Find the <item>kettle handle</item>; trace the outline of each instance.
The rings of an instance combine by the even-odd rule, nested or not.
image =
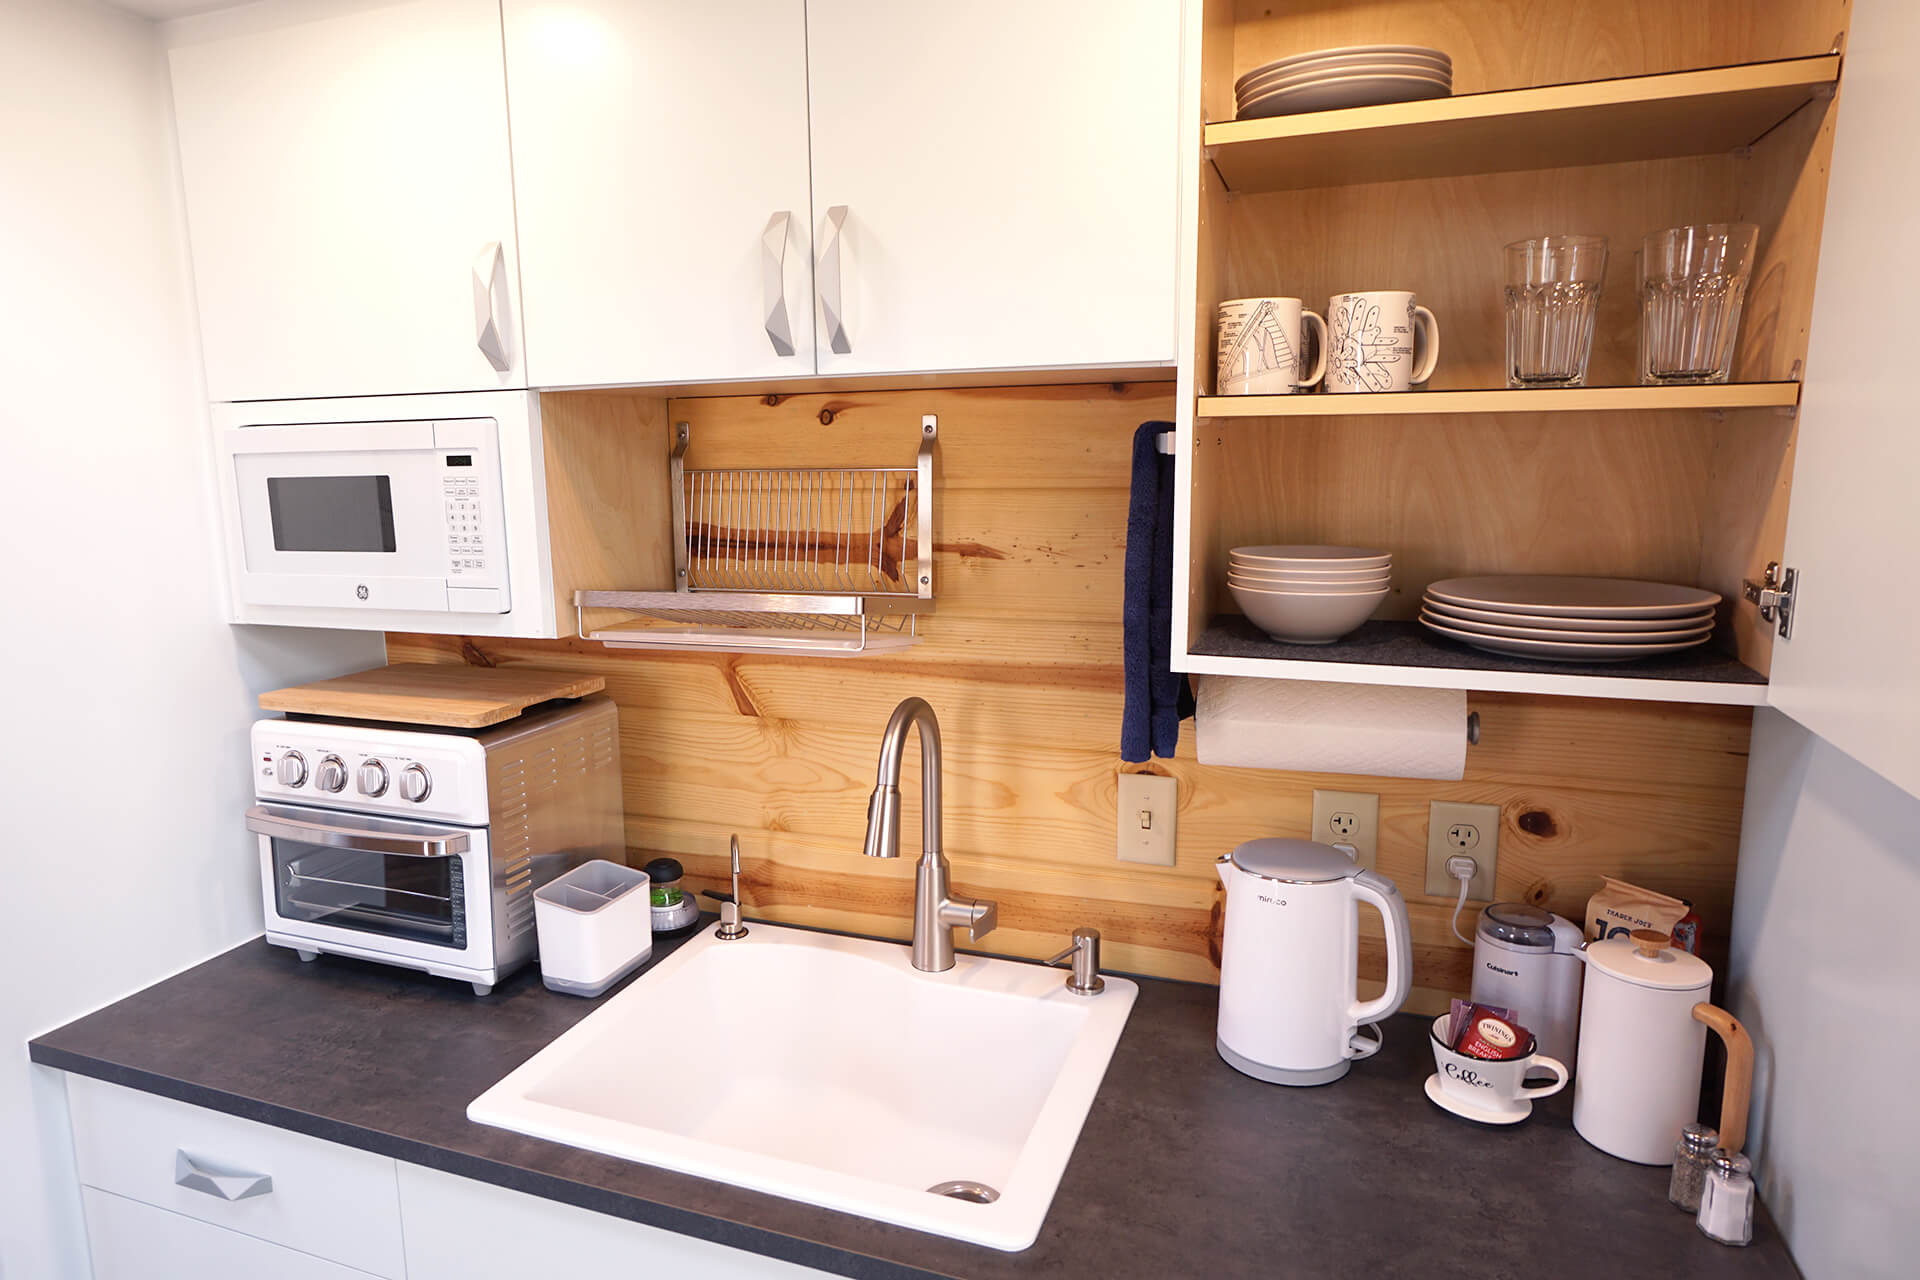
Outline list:
[[[1356,1024],[1363,1025],[1378,1022],[1398,1010],[1410,993],[1412,978],[1410,922],[1406,904],[1393,882],[1371,871],[1362,871],[1351,880],[1357,895],[1369,900],[1383,916],[1387,949],[1386,989],[1381,998],[1352,1007],[1351,1016]]]
[[[1729,1011],[1702,1001],[1693,1006],[1692,1017],[1714,1031],[1724,1043],[1727,1055],[1718,1130],[1720,1146],[1729,1152],[1738,1152],[1745,1142],[1750,1104],[1753,1064],[1753,1048],[1750,1035]]]

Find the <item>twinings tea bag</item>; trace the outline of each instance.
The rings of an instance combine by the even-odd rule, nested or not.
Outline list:
[[[1589,941],[1625,935],[1639,928],[1671,935],[1675,926],[1688,911],[1687,905],[1679,899],[1609,877],[1604,880],[1603,887],[1590,898],[1586,912],[1585,935]]]

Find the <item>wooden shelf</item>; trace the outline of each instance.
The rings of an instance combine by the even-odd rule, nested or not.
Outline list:
[[[1177,668],[1194,673],[1312,680],[1327,682],[1472,690],[1756,707],[1767,703],[1766,678],[1710,645],[1680,654],[1605,665],[1539,661],[1493,654],[1438,638],[1414,621],[1371,621],[1345,640],[1324,647],[1275,642],[1238,614],[1216,617]]]
[[[1395,393],[1199,396],[1197,418],[1302,417],[1741,409],[1760,407],[1792,408],[1798,405],[1801,384],[1792,382],[1665,387],[1651,386],[1545,389],[1417,391]]]
[[[1711,69],[1466,95],[1436,100],[1324,111],[1269,119],[1209,124],[1204,131],[1208,154],[1230,191],[1260,192],[1721,153],[1750,144],[1837,81],[1841,56],[1831,54]]]

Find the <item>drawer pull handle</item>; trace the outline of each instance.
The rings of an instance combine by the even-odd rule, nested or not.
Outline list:
[[[183,1150],[176,1150],[174,1181],[176,1185],[229,1201],[237,1201],[268,1194],[273,1190],[271,1175],[223,1171],[198,1163]]]

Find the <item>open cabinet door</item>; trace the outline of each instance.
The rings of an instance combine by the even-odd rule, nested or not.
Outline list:
[[[1920,8],[1900,0],[1859,0],[1847,41],[1794,468],[1785,564],[1797,571],[1790,637],[1773,644],[1769,701],[1815,733],[1911,793],[1920,794],[1920,583],[1916,582],[1915,553],[1920,551],[1920,317],[1920,171],[1911,162],[1911,140],[1920,133],[1920,80],[1913,77],[1911,59],[1920,47]]]

